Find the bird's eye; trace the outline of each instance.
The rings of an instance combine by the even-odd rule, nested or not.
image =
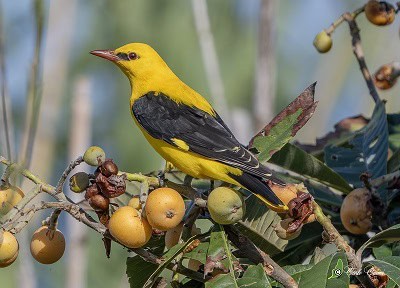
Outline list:
[[[134,52],[130,52],[128,55],[129,60],[135,60],[139,58],[137,54]]]

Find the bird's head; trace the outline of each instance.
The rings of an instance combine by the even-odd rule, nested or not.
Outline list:
[[[95,50],[90,52],[91,54],[114,62],[127,76],[131,82],[131,83],[138,80],[142,80],[147,81],[157,75],[167,75],[170,71],[167,65],[155,50],[147,44],[139,43],[130,43],[114,50]]]

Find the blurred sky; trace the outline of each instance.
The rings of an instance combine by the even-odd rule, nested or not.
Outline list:
[[[96,49],[116,48],[130,42],[146,42],[154,47],[180,78],[207,98],[211,99],[195,29],[190,1],[184,0],[101,0],[97,1],[67,0],[47,0],[46,4],[47,22],[51,26],[46,29],[47,36],[42,54],[44,69],[48,71],[39,89],[46,91],[59,91],[42,103],[40,125],[55,130],[52,139],[45,140],[54,142],[56,155],[45,172],[41,173],[42,166],[37,168],[38,173],[54,183],[70,159],[67,152],[68,148],[71,106],[80,104],[71,102],[77,80],[83,78],[89,81],[93,123],[92,144],[101,146],[120,166],[122,170],[147,172],[161,168],[161,160],[145,142],[130,118],[129,105],[130,86],[124,75],[110,63],[90,55],[89,51]],[[352,1],[306,0],[300,1],[276,0],[277,8],[275,20],[277,24],[276,44],[277,78],[277,93],[274,108],[277,113],[313,82],[317,81],[316,99],[319,105],[314,116],[296,137],[302,141],[311,142],[331,129],[333,124],[345,117],[362,113],[369,116],[372,111],[373,103],[352,53],[347,25],[341,25],[334,34],[332,50],[327,54],[318,54],[312,45],[315,35],[324,28],[328,27],[341,13],[359,8],[366,1]],[[258,17],[260,0],[209,0],[208,4],[211,26],[214,35],[229,111],[242,111],[251,118],[251,100],[253,92],[256,57]],[[5,43],[8,89],[11,97],[15,127],[16,146],[19,146],[25,111],[27,84],[34,49],[35,31],[32,0],[7,1],[1,0]],[[399,59],[400,44],[399,35],[399,18],[390,27],[377,27],[370,25],[362,14],[358,19],[367,63],[372,73],[381,65]],[[400,105],[399,97],[400,84],[393,89],[379,95],[388,100],[387,111],[398,112]],[[110,262],[102,255],[91,250],[101,270],[107,271]],[[43,273],[58,271],[55,275],[62,275],[62,264],[54,267],[34,266]],[[120,257],[115,273],[121,277],[124,273],[124,251],[115,253]],[[41,287],[54,287],[52,280],[39,274]],[[95,246],[101,250],[101,240],[94,236]],[[57,106],[49,106],[52,98],[59,99]],[[54,121],[48,122],[46,117],[50,110]],[[0,271],[0,283],[7,275]],[[119,283],[119,278],[111,280],[107,283]],[[250,136],[254,129],[250,126],[247,130]]]

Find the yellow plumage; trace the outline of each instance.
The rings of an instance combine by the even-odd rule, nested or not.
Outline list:
[[[245,186],[237,181],[244,172],[240,165],[230,164],[238,162],[233,158],[229,161],[217,161],[219,153],[229,149],[215,149],[216,157],[207,157],[195,152],[192,144],[178,137],[165,138],[162,132],[169,134],[167,126],[154,131],[144,127],[143,123],[139,123],[138,117],[135,113],[145,113],[147,106],[141,103],[139,112],[135,110],[136,105],[139,105],[137,101],[143,101],[143,96],[151,93],[151,103],[155,102],[154,97],[167,97],[175,103],[184,106],[186,110],[193,108],[193,112],[189,117],[197,117],[197,112],[203,116],[199,121],[207,121],[219,117],[207,100],[180,80],[170,69],[156,51],[146,44],[138,43],[133,43],[121,47],[115,50],[104,50],[92,51],[93,54],[113,61],[124,73],[129,79],[132,91],[130,101],[132,116],[147,140],[158,153],[166,160],[170,162],[181,171],[196,178],[213,179],[220,180],[240,186]],[[281,204],[273,203],[260,196],[256,195],[275,211],[284,211],[288,208]],[[252,157],[249,152],[239,145],[230,149],[230,155],[240,149]],[[211,124],[227,128],[222,132],[231,133],[225,124],[216,121],[223,121],[218,119]],[[147,119],[155,115],[147,115],[145,125],[153,125]],[[159,106],[155,113],[163,113],[163,107]],[[261,168],[257,160],[248,158],[258,165],[254,169]],[[203,150],[208,148],[199,145],[198,150]],[[170,127],[179,131],[180,127]],[[167,111],[164,113],[174,113],[174,111]],[[163,125],[162,120],[158,125]],[[232,136],[234,141],[238,141]],[[170,121],[175,119],[166,119]],[[196,140],[193,145],[197,144]]]

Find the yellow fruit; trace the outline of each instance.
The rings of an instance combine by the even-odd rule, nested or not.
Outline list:
[[[274,230],[279,238],[287,240],[291,240],[298,237],[299,236],[301,232],[301,228],[297,229],[296,231],[292,233],[288,233],[287,230],[289,226],[289,224],[294,220],[290,218],[288,218],[280,221],[276,227],[275,226]]]
[[[113,213],[110,219],[109,224],[109,230],[112,236],[124,245],[130,248],[136,248],[141,247],[147,243],[150,239],[152,234],[152,229],[146,219],[142,218],[139,212],[135,209],[129,206],[123,206],[125,207],[120,207],[117,211]]]
[[[166,231],[175,227],[181,222],[185,213],[185,204],[183,199],[180,194],[176,191],[170,188],[158,188],[150,193],[147,200],[145,208],[146,217],[150,225],[154,228],[162,231]]]
[[[97,146],[91,146],[86,150],[84,154],[83,159],[88,165],[94,166],[98,166],[102,164],[105,161],[106,157],[105,153],[103,149]]]
[[[332,39],[330,35],[329,36],[325,30],[324,30],[319,33],[316,36],[313,43],[318,52],[322,53],[326,53],[327,52],[331,49],[332,45]]]
[[[350,232],[354,234],[364,234],[371,230],[372,224],[371,220],[372,216],[373,208],[371,202],[371,194],[368,189],[364,188],[358,188],[349,193],[345,198],[342,204],[340,212],[340,216],[343,226]]]
[[[231,188],[225,187],[219,187],[210,192],[207,202],[207,206],[212,219],[217,223],[226,225],[235,223],[241,220],[245,213],[245,203],[241,193]]]
[[[133,197],[132,197],[128,203],[128,206],[130,206],[135,209],[138,210],[142,208],[142,205],[141,207],[139,196],[135,196]]]
[[[17,205],[24,196],[24,194],[21,189],[15,186],[11,186],[7,188],[0,188],[0,216],[3,215],[7,214],[15,205]]]
[[[18,255],[19,247],[18,241],[17,240],[14,236],[14,235],[7,231],[3,231],[3,239],[1,243],[0,241],[0,266],[1,268],[6,267],[12,264],[16,259]]]
[[[379,26],[389,25],[390,24],[394,21],[395,15],[395,10],[394,6],[384,1],[380,1],[370,0],[365,6],[365,14],[368,20],[372,23]]]
[[[34,232],[31,240],[30,249],[32,255],[34,259],[40,263],[45,264],[52,264],[56,262],[63,256],[65,249],[65,239],[63,234],[59,229],[54,230],[50,229],[46,226],[42,226]]]
[[[297,188],[297,184],[287,184],[286,186],[282,186],[275,184],[274,184],[269,185],[269,186],[282,202],[286,205],[293,199],[297,197],[297,193],[298,189]]]

